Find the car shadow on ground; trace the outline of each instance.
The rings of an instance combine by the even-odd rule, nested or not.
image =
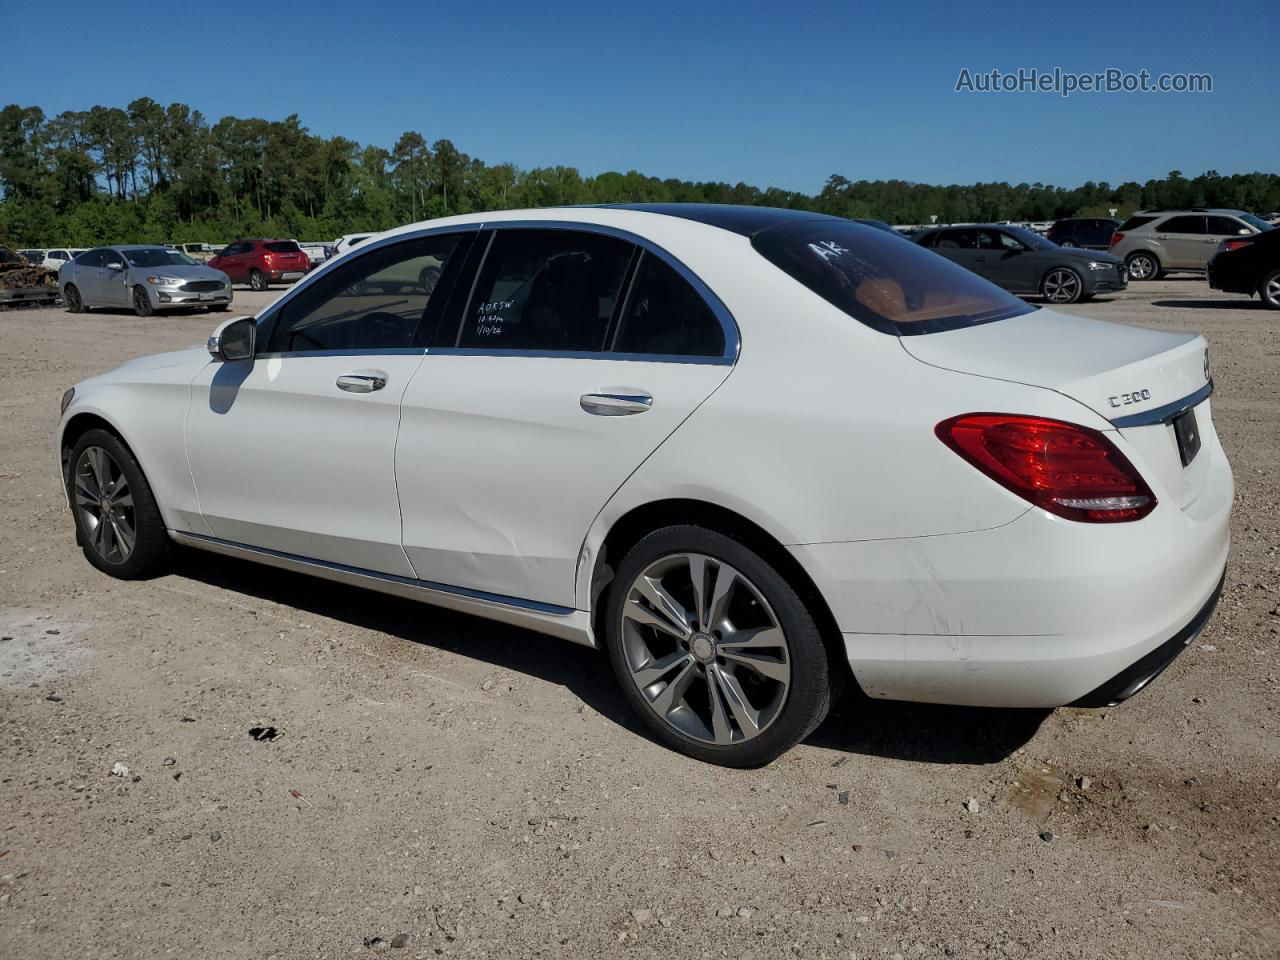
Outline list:
[[[1264,309],[1257,300],[1250,299],[1221,299],[1209,300],[1205,299],[1185,300],[1158,300],[1152,301],[1151,305],[1155,307],[1175,308],[1210,309],[1246,309],[1259,310]]]
[[[187,550],[178,553],[175,574],[233,592],[309,612],[342,623],[384,633],[415,644],[443,650],[565,687],[596,712],[636,735],[655,741],[649,731],[630,711],[620,693],[605,654],[589,648],[467,614],[221,556]],[[928,763],[988,764],[1002,761],[1031,738],[1049,711],[983,709],[874,700],[853,686],[837,704],[824,724],[805,741],[810,745],[856,754]]]

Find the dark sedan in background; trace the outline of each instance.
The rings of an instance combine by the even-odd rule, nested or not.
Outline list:
[[[1065,304],[1088,299],[1100,293],[1118,291],[1127,288],[1127,274],[1122,261],[1107,253],[1061,247],[1030,231],[1017,227],[994,224],[978,224],[937,228],[922,231],[913,238],[915,242],[928,248],[1013,293],[1021,295],[1040,295],[1052,303]]]
[[[1046,234],[1046,239],[1060,246],[1069,248],[1074,247],[1105,251],[1109,250],[1113,234],[1119,227],[1120,221],[1108,218],[1069,218],[1056,221]]]
[[[157,311],[175,308],[201,306],[217,311],[226,311],[232,300],[231,280],[222,271],[198,264],[181,252],[154,245],[120,245],[95,248],[81,253],[61,267],[58,274],[58,284],[68,310],[74,313],[97,307],[131,308],[139,316],[148,316]]]
[[[1280,229],[1272,229],[1247,237],[1228,238],[1222,241],[1207,266],[1208,281],[1211,288],[1234,293],[1257,294],[1263,306],[1280,311]]]

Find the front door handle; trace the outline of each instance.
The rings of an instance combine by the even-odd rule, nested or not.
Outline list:
[[[654,399],[647,393],[589,393],[581,396],[580,405],[586,413],[601,416],[623,416],[647,412],[651,407]]]
[[[354,393],[370,393],[384,388],[387,382],[385,375],[375,374],[349,374],[339,376],[336,381],[337,387],[342,390]]]

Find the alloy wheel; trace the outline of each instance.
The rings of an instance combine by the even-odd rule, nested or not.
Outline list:
[[[76,313],[80,311],[81,301],[78,289],[72,285],[68,285],[64,292],[64,299],[69,312]]]
[[[123,564],[132,554],[136,541],[136,517],[132,492],[119,464],[103,447],[89,445],[82,452],[75,466],[73,496],[86,541],[104,561],[114,564]]]
[[[754,739],[780,716],[792,677],[788,641],[764,595],[744,574],[714,557],[695,553],[668,555],[649,565],[630,586],[622,610],[622,646],[629,674],[650,710],[667,725],[684,736],[714,745],[731,745]]]
[[[1129,264],[1129,274],[1133,279],[1142,280],[1150,278],[1155,272],[1155,265],[1151,258],[1145,255],[1137,255],[1130,259]]]
[[[1264,287],[1264,296],[1271,304],[1280,304],[1280,274],[1274,274],[1266,280]]]
[[[1055,269],[1045,278],[1043,290],[1045,297],[1052,302],[1059,303],[1069,303],[1078,299],[1081,289],[1081,280],[1074,272],[1068,269]]]

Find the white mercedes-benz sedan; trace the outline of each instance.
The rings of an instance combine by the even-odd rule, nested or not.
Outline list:
[[[1213,426],[1205,339],[1077,318],[1034,307],[930,251],[855,222],[797,211],[702,204],[508,211],[450,218],[393,230],[320,268],[256,317],[225,321],[203,347],[135,360],[67,390],[55,445],[78,539],[90,564],[118,578],[159,573],[176,543],[471,612],[606,650],[625,697],[662,741],[700,759],[733,766],[762,765],[811,733],[849,678],[871,697],[1007,707],[1114,704],[1144,688],[1206,624],[1222,588],[1233,478]]]

